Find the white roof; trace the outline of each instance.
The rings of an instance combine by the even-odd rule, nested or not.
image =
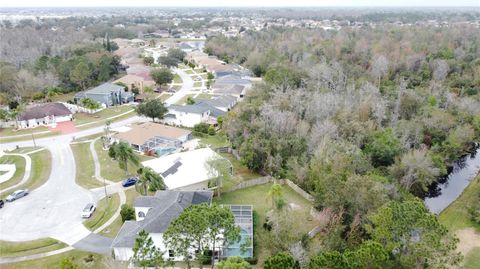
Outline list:
[[[210,148],[202,148],[185,152],[176,153],[150,160],[142,162],[143,166],[152,168],[156,172],[160,174],[164,177],[164,182],[169,190],[175,189],[206,181],[216,176],[216,172],[213,176],[208,172],[207,161],[213,158],[223,158]]]

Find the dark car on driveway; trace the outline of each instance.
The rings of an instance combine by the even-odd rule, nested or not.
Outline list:
[[[4,201],[0,199],[0,208],[3,208],[4,204]]]
[[[139,179],[135,177],[131,177],[132,178],[125,179],[122,183],[122,185],[123,187],[127,187],[132,186],[136,184],[138,180]]]

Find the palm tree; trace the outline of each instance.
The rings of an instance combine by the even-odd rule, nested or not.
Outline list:
[[[165,186],[163,178],[160,174],[156,173],[152,168],[148,167],[140,167],[137,171],[138,177],[139,179],[137,185],[139,187],[144,190],[143,191],[145,196],[147,195],[147,190],[150,189],[151,191],[164,190],[165,190]]]
[[[271,199],[272,204],[272,208],[276,208],[279,209],[283,203],[283,192],[282,187],[280,184],[274,183],[269,190],[267,194],[267,196],[270,200]]]
[[[121,169],[124,169],[126,175],[128,175],[128,163],[130,163],[136,166],[140,164],[139,158],[128,143],[124,142],[118,142],[120,143],[115,143],[110,146],[109,152],[109,156],[114,159],[117,160]]]

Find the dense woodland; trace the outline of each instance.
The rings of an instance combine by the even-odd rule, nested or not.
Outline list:
[[[249,32],[241,38],[217,37],[209,40],[205,50],[227,61],[241,63],[263,79],[229,115],[224,124],[225,131],[240,155],[243,163],[253,170],[266,172],[278,178],[289,178],[316,197],[315,207],[334,211],[338,221],[330,227],[319,255],[310,259],[310,268],[444,268],[458,262],[458,256],[453,252],[456,241],[416,197],[423,197],[440,177],[446,175],[449,166],[460,156],[471,149],[480,136],[480,31],[477,27],[453,27],[407,27],[348,28],[338,31],[329,31],[302,29],[273,29],[257,32]],[[371,266],[355,264],[361,255],[379,258],[367,259]],[[292,251],[286,240],[281,239],[277,251]]]

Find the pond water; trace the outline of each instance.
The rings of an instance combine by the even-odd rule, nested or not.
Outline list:
[[[433,213],[438,214],[442,211],[458,198],[463,191],[480,171],[480,145],[477,144],[472,153],[462,156],[454,165],[448,176],[431,187],[429,194],[425,199],[425,203],[427,207]]]

